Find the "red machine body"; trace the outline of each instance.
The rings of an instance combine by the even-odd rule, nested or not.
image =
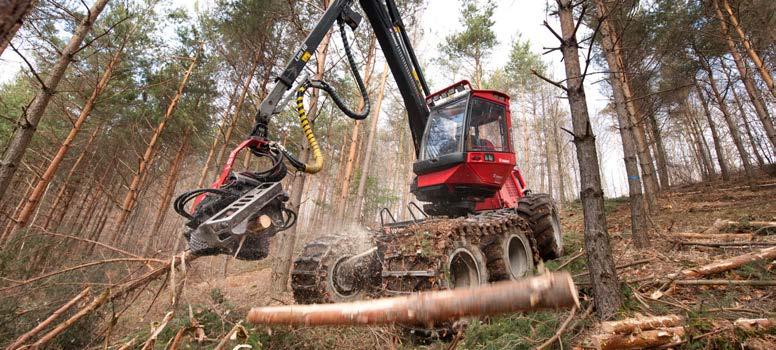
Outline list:
[[[412,167],[417,177],[412,190],[419,200],[431,203],[423,207],[428,214],[458,216],[464,213],[516,207],[518,200],[524,196],[525,184],[519,170],[515,167],[516,161],[511,136],[511,118],[508,95],[497,91],[472,89],[471,84],[464,80],[428,96],[425,100],[431,109],[418,160]]]

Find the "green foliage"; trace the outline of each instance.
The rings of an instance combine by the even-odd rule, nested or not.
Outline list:
[[[459,66],[463,63],[468,63],[471,67],[469,74],[476,84],[482,81],[483,73],[483,61],[490,55],[490,50],[498,44],[493,28],[494,22],[492,18],[496,6],[492,1],[488,0],[483,3],[482,1],[462,2],[461,19],[463,30],[446,37],[444,43],[440,44],[440,49],[446,57],[440,61],[455,71],[455,67]]]
[[[495,318],[491,322],[482,324],[474,322],[465,330],[462,349],[532,349],[544,340],[554,335],[557,327],[563,315],[555,312],[539,312],[523,315],[517,315]]]
[[[37,88],[31,85],[29,80],[19,75],[15,79],[4,84],[0,85],[0,145],[4,146],[10,136],[16,122],[26,106],[34,98]]]

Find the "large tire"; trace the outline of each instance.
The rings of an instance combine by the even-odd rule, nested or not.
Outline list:
[[[563,253],[563,245],[561,227],[555,202],[550,195],[540,193],[538,194],[529,194],[521,199],[518,203],[517,211],[520,216],[527,220],[532,231],[537,244],[537,248],[540,256],[543,260],[551,260],[559,258]]]
[[[350,291],[344,291],[338,288],[334,280],[334,270],[340,261],[365,251],[363,242],[350,235],[327,235],[305,245],[301,255],[295,259],[291,274],[291,283],[295,301],[299,304],[314,304],[344,302],[365,299],[367,292],[367,286]]]

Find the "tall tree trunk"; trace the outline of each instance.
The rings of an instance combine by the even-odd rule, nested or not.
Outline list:
[[[592,283],[597,315],[603,320],[615,315],[622,302],[619,281],[612,257],[604,209],[603,193],[599,173],[599,164],[595,143],[595,137],[592,130],[587,106],[582,73],[579,62],[578,43],[575,36],[577,26],[574,19],[572,0],[557,0],[562,36],[561,47],[567,79],[566,84],[573,126],[574,138],[580,170],[581,199],[583,207],[584,221],[584,238],[588,269]]]
[[[637,152],[634,134],[634,125],[630,122],[625,95],[623,89],[623,80],[618,76],[618,72],[623,73],[618,67],[614,43],[616,39],[613,26],[611,26],[607,18],[608,14],[608,9],[602,0],[597,0],[596,5],[601,22],[602,44],[607,62],[610,67],[610,83],[612,88],[615,106],[615,111],[617,116],[623,150],[623,154],[628,182],[631,213],[631,229],[634,245],[638,247],[646,247],[649,242],[647,220],[647,213],[644,207],[644,198],[642,190],[642,182],[639,175]]]
[[[91,30],[94,23],[106,5],[109,0],[96,0],[89,12],[78,25],[68,43],[62,50],[58,60],[48,73],[39,92],[31,103],[22,114],[0,162],[0,200],[2,199],[20,162],[26,151],[39,123],[67,68],[74,58],[85,37]]]
[[[135,205],[137,199],[141,181],[145,176],[149,166],[155,154],[157,144],[162,133],[171,119],[191,74],[199,58],[199,53],[195,53],[193,58],[179,85],[175,95],[170,102],[162,119],[155,130],[147,146],[143,156],[139,163],[137,172],[133,176],[129,188],[124,198],[122,205],[122,211],[117,221],[116,227],[119,233],[122,233],[126,227],[127,220]]]
[[[713,165],[712,158],[701,127],[695,115],[688,109],[685,115],[689,124],[690,129],[695,138],[704,168],[705,168],[708,175],[706,180],[712,180],[716,178],[716,170]]]
[[[3,1],[0,1],[0,56],[2,54],[22,25],[25,18],[37,3],[37,0],[7,0]]]
[[[385,85],[389,70],[387,64],[384,64],[383,70],[378,90],[378,94],[372,117],[363,164],[361,170],[361,175],[359,182],[356,199],[356,207],[353,212],[357,219],[360,221],[362,217],[362,213],[364,197],[371,162],[375,139],[377,136],[377,127],[385,90]]]
[[[41,196],[58,170],[61,163],[81,129],[84,123],[91,114],[99,97],[108,84],[112,76],[113,71],[119,61],[128,37],[127,35],[107,65],[100,79],[89,97],[82,108],[80,113],[69,133],[66,137],[56,154],[49,164],[42,177],[38,180],[37,184],[18,217],[16,218],[17,224],[17,228],[25,227],[30,216],[38,206]]]
[[[546,169],[547,180],[548,188],[547,193],[553,196],[553,174],[551,160],[550,142],[549,137],[547,131],[548,127],[547,123],[548,115],[548,109],[546,103],[545,89],[541,89],[541,114],[542,112],[541,121],[541,126],[542,138],[544,142],[544,165]]]
[[[280,293],[286,291],[288,286],[288,278],[291,266],[297,235],[297,227],[296,225],[281,233],[276,239],[278,243],[277,256],[275,263],[273,264],[271,278],[271,288],[273,293]],[[290,209],[299,214],[306,178],[305,173],[298,173],[292,181],[292,192],[290,201]],[[325,64],[327,57],[328,49],[331,37],[331,30],[324,37],[316,52],[317,63],[315,79],[321,80],[325,71]],[[317,115],[319,91],[315,88],[309,100],[310,106],[308,115],[313,116]],[[311,155],[309,147],[305,146],[300,154],[299,159],[305,163],[309,162]],[[329,0],[322,0],[325,9],[329,7]]]
[[[552,131],[555,150],[556,162],[556,168],[558,175],[558,205],[560,210],[563,210],[565,200],[566,200],[564,180],[564,170],[565,168],[563,162],[563,147],[558,131],[560,126],[556,124],[560,117],[558,114],[557,108],[554,107]]]
[[[351,135],[350,144],[347,160],[347,164],[342,178],[342,182],[334,218],[338,225],[344,224],[345,216],[344,214],[348,200],[350,189],[350,184],[353,174],[356,161],[356,154],[359,137],[359,131],[362,121],[355,119]],[[372,67],[374,63],[376,44],[376,39],[374,36],[370,42],[364,76],[364,83],[368,90],[372,74]],[[361,112],[364,107],[363,99],[358,106],[357,111]],[[368,94],[367,96],[363,96],[364,99],[369,98]]]
[[[202,168],[199,180],[198,180],[196,188],[203,188],[205,180],[207,179],[210,165],[212,161],[221,136],[225,130],[229,115],[238,91],[239,91],[239,84],[235,84],[234,88],[230,96],[228,103],[218,127],[211,146],[208,152],[205,163]]]
[[[776,130],[767,110],[764,102],[754,82],[754,80],[749,73],[747,67],[732,38],[729,32],[728,27],[720,8],[717,0],[712,0],[716,13],[720,23],[720,32],[723,37],[734,60],[740,76],[743,81],[748,94],[755,108],[755,110],[771,143],[772,149],[776,153]]]
[[[661,131],[655,115],[656,114],[652,113],[647,117],[650,124],[651,132],[654,140],[655,156],[658,177],[661,189],[665,190],[670,188],[670,180],[668,172],[667,159]]]
[[[182,162],[186,154],[189,142],[190,129],[186,128],[179,148],[172,162],[168,171],[168,177],[165,184],[160,204],[151,229],[150,234],[146,241],[142,250],[143,256],[150,256],[153,246],[154,238],[159,236],[159,230],[164,222],[170,203],[176,187],[178,176]]]
[[[744,123],[745,129],[753,152],[760,168],[764,170],[765,164],[764,159],[760,154],[753,134],[748,120],[748,117],[744,109],[743,104],[734,86],[731,90],[733,97],[742,119]]]
[[[241,94],[236,105],[231,122],[224,135],[224,139],[215,159],[216,159],[216,166],[221,166],[223,158],[225,154],[235,128],[239,119],[240,115],[246,96],[250,89],[250,85],[252,81],[259,63],[260,52],[256,52],[248,76],[243,84]]]
[[[697,81],[695,81],[695,86],[698,98],[701,103],[705,115],[710,128],[714,145],[715,151],[720,168],[723,181],[730,181],[730,176],[729,169],[722,146],[720,137],[709,108],[708,103]]]
[[[752,180],[753,172],[748,153],[745,148],[741,139],[738,128],[727,108],[727,104],[717,88],[716,81],[714,78],[713,73],[708,65],[703,65],[707,73],[711,89],[730,131],[730,133],[743,164],[746,178],[749,185],[754,187]]]
[[[766,68],[764,63],[760,56],[754,49],[744,33],[743,29],[733,11],[728,0],[722,0],[722,4],[729,16],[730,22],[740,38],[744,48],[757,69],[764,82],[772,94],[776,97],[776,86],[774,86],[774,81],[770,71]],[[723,16],[720,10],[718,2],[714,1],[715,10],[720,21],[724,22]]]

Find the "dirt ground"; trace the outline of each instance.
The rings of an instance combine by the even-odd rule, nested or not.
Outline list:
[[[616,265],[630,265],[617,271],[624,284],[625,302],[619,317],[679,314],[686,317],[691,334],[703,334],[719,320],[776,316],[776,287],[728,286],[675,286],[667,290],[658,300],[649,297],[661,284],[661,278],[685,268],[703,265],[723,258],[742,254],[763,247],[722,247],[681,246],[675,242],[677,232],[701,232],[717,219],[740,221],[776,221],[776,178],[761,179],[754,190],[740,184],[715,183],[680,187],[662,195],[658,200],[658,208],[652,216],[651,246],[647,249],[636,249],[630,243],[628,202],[626,198],[607,199],[608,224]],[[475,349],[532,348],[553,335],[568,313],[564,311],[508,316],[485,320],[471,327],[455,342],[416,343],[404,337],[402,330],[395,328],[328,328],[246,327],[247,339],[233,341],[230,348],[242,343],[258,348],[332,348],[349,349],[372,348],[448,348],[452,346]],[[196,318],[216,318],[215,329],[206,330],[210,339],[199,344],[185,340],[186,348],[212,348],[220,335],[224,334],[243,317],[250,307],[294,303],[290,293],[272,296],[270,292],[270,259],[257,263],[230,261],[225,275],[223,257],[207,257],[192,263],[186,287],[180,304],[184,311],[190,305]],[[566,250],[563,258],[545,265],[552,270],[563,264],[574,276],[584,300],[590,292],[585,273],[584,254],[570,261],[582,251],[582,217],[579,203],[567,203],[561,212]],[[757,344],[776,347],[776,334],[746,334],[723,332],[717,335],[682,344],[678,348],[741,348],[741,344]],[[157,301],[149,310],[133,310],[120,324],[122,339],[147,334],[150,322],[161,320],[168,301]],[[776,280],[776,265],[772,262],[759,262],[713,277],[719,279],[745,279]],[[564,348],[572,346],[587,347],[590,335],[595,332],[595,321],[589,316],[575,323],[575,328],[566,330],[561,339]],[[755,239],[764,242],[776,242],[776,230]],[[179,323],[184,325],[189,317],[184,313]],[[170,296],[159,295],[160,300]],[[552,347],[561,348],[556,342]]]

